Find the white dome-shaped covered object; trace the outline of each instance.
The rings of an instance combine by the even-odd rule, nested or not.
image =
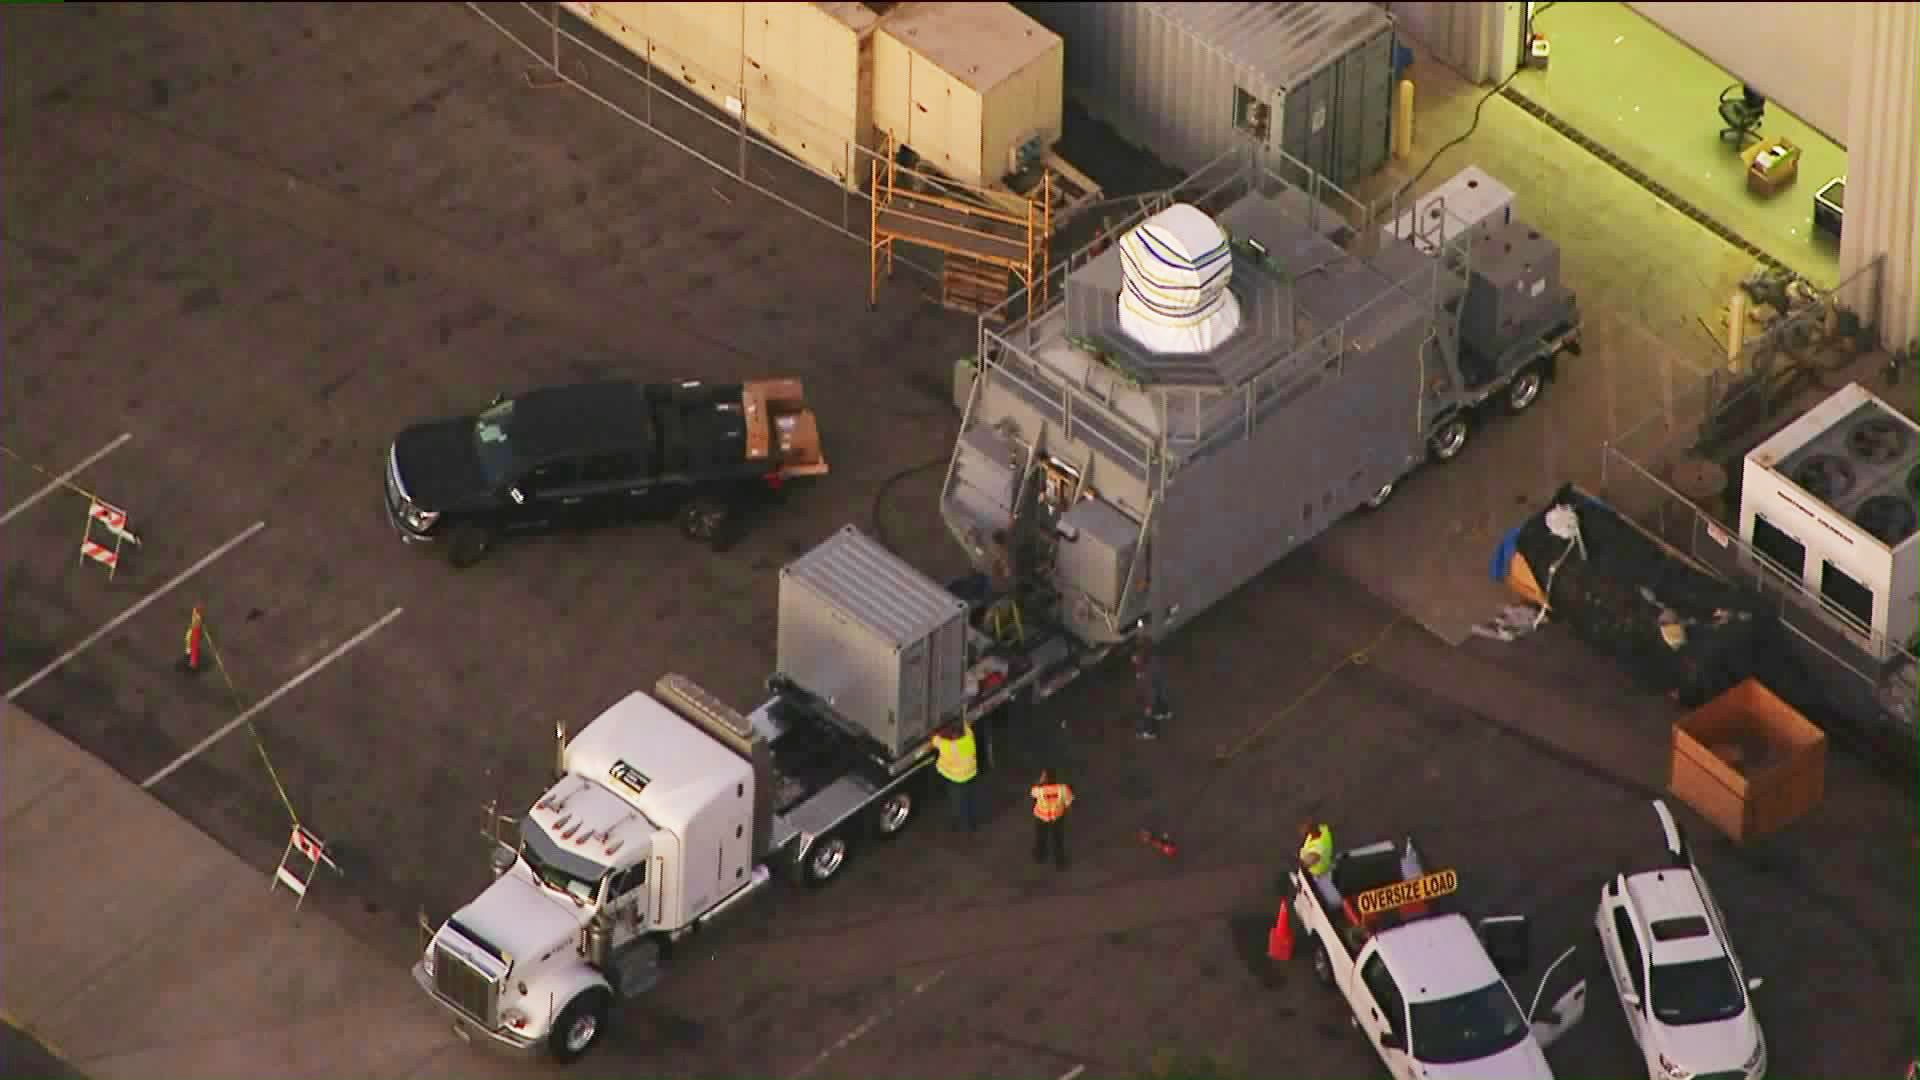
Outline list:
[[[1190,204],[1174,204],[1128,232],[1119,242],[1124,281],[1119,300],[1120,327],[1142,345],[1158,353],[1190,354],[1207,352],[1225,342],[1240,325],[1239,303],[1229,288],[1233,266],[1228,236],[1210,216]]]

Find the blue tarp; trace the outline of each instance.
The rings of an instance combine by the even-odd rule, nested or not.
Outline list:
[[[1495,551],[1490,567],[1490,577],[1496,582],[1504,582],[1512,560],[1517,551],[1517,546],[1522,527],[1518,526],[1507,532]]]

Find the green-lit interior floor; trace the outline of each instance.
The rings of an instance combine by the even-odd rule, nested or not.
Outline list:
[[[1554,3],[1536,14],[1534,30],[1548,37],[1552,52],[1548,69],[1520,71],[1508,91],[1529,101],[1688,202],[1738,236],[1822,287],[1837,285],[1837,243],[1811,230],[1814,195],[1827,181],[1846,173],[1845,150],[1771,101],[1760,129],[1764,136],[1784,137],[1803,148],[1796,180],[1769,197],[1750,193],[1737,145],[1720,139],[1719,94],[1737,79],[1618,1]],[[1737,18],[1740,5],[1728,5],[1730,17]]]

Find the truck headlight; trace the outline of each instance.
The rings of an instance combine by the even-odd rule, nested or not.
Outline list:
[[[402,514],[403,520],[409,529],[416,532],[425,532],[432,526],[440,515],[436,512],[430,512],[422,510],[408,503],[403,509]]]
[[[1661,1054],[1657,1057],[1659,1064],[1667,1080],[1691,1080],[1693,1072],[1674,1063]]]
[[[524,1030],[530,1025],[531,1019],[527,1013],[517,1007],[508,1007],[500,1011],[500,1019],[503,1025],[516,1030]]]

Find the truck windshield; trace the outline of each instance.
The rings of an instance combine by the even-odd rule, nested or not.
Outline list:
[[[1485,1059],[1515,1046],[1528,1036],[1529,1030],[1505,984],[1497,980],[1477,990],[1439,1000],[1414,1003],[1410,1006],[1411,1053],[1417,1060],[1432,1064],[1451,1064]]]
[[[595,900],[599,882],[608,872],[607,868],[562,848],[537,825],[530,820],[522,819],[522,841],[519,854],[535,875],[548,887],[589,903]]]
[[[476,418],[474,433],[476,452],[490,485],[503,485],[511,479],[514,457],[507,430],[514,410],[514,400],[506,399],[488,408]]]
[[[1739,1015],[1745,1006],[1744,995],[1730,963],[1724,956],[1695,961],[1654,965],[1651,970],[1651,999],[1654,1012],[1662,1022],[1672,1025],[1689,1025],[1727,1019]]]

